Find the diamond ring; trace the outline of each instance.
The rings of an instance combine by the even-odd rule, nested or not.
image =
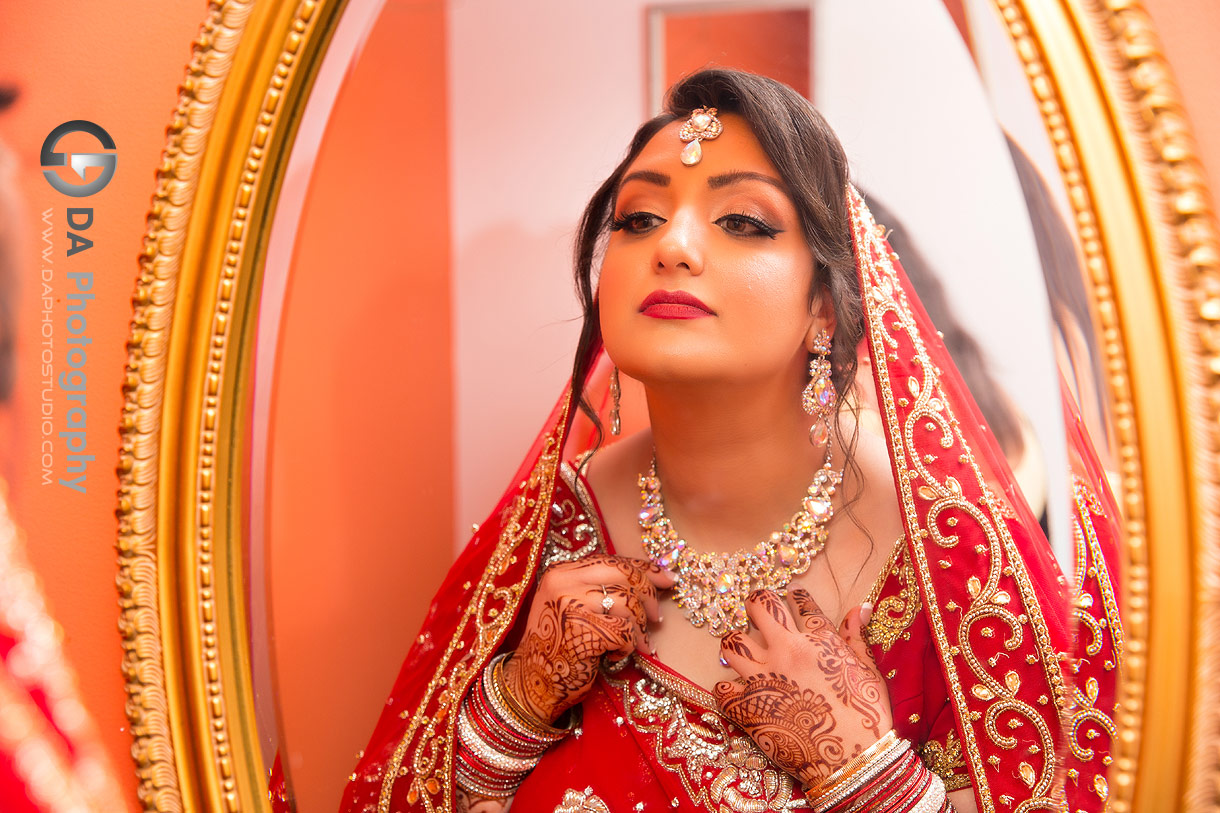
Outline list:
[[[615,604],[615,599],[608,595],[605,585],[601,587],[603,594],[603,598],[601,602],[601,605],[606,612],[608,614]]]

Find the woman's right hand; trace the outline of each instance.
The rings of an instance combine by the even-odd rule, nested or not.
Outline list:
[[[633,650],[651,652],[646,630],[648,620],[658,621],[658,590],[673,587],[674,575],[645,560],[596,553],[576,562],[555,565],[543,573],[531,606],[521,644],[503,666],[505,689],[526,709],[548,724],[581,700],[590,689],[603,656],[618,660],[629,656]],[[609,611],[602,606],[605,598],[614,599]]]

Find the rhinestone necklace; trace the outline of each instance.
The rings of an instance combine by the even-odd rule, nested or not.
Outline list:
[[[697,552],[678,536],[665,512],[654,454],[649,470],[639,477],[642,505],[639,517],[644,547],[651,561],[676,573],[676,603],[694,627],[707,626],[709,634],[719,637],[734,629],[745,631],[748,627],[744,601],[756,589],[768,589],[783,594],[791,579],[806,572],[814,559],[824,548],[828,535],[827,525],[834,513],[832,499],[843,473],[832,470],[830,446],[827,442],[826,460],[809,487],[801,508],[784,527],[753,548],[731,552]]]

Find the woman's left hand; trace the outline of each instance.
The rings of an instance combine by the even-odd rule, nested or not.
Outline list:
[[[773,763],[799,779],[808,789],[815,786],[890,730],[893,721],[887,689],[860,635],[862,620],[860,607],[849,612],[841,631],[837,631],[807,591],[798,587],[790,590],[787,601],[771,591],[758,590],[747,599],[746,612],[763,641],[737,630],[722,637],[721,656],[742,677],[717,684],[713,692],[724,714],[748,733]]]

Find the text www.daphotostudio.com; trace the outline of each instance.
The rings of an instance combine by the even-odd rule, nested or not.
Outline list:
[[[84,234],[94,225],[94,207],[75,205],[103,190],[113,177],[117,163],[116,144],[107,131],[91,121],[75,120],[62,123],[49,133],[40,149],[44,177],[55,191],[69,198],[62,209],[66,228],[58,231],[55,206],[42,211],[40,290],[41,311],[39,361],[40,385],[40,457],[42,485],[57,484],[85,494],[88,463],[96,458],[88,451],[87,390],[88,346],[92,343],[87,320],[88,303],[94,299],[93,272],[87,252],[95,244]],[[60,140],[75,133],[84,133],[96,140],[105,152],[58,152]],[[65,303],[62,321],[67,337],[57,343],[55,304],[61,297]],[[56,413],[55,389],[63,391],[67,405],[62,415]],[[63,450],[63,471],[56,474],[56,460],[58,451]],[[67,240],[61,251],[56,251],[56,239],[61,232]]]

